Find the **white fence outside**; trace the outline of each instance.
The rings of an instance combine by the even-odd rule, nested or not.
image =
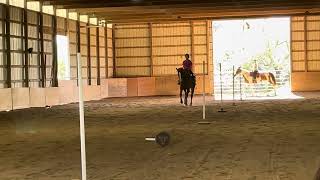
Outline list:
[[[255,84],[246,84],[243,78],[239,75],[233,79],[233,67],[224,67],[222,64],[221,77],[220,81],[220,70],[219,66],[216,67],[214,72],[214,95],[216,99],[220,99],[221,91],[222,88],[222,93],[223,99],[233,99],[233,91],[234,93],[234,97],[236,100],[249,98],[256,97],[262,97],[260,98],[266,97],[275,96],[275,91],[273,87],[270,83],[266,82]],[[290,79],[290,72],[279,70],[274,71],[269,71],[274,74],[276,79],[277,85],[277,89],[285,87],[289,89]],[[235,67],[234,71],[236,71],[237,67]]]

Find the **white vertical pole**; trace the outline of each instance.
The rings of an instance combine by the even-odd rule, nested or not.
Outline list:
[[[223,100],[222,89],[223,91],[222,82],[222,65],[223,64],[219,63],[220,71],[220,91],[221,105]]]
[[[80,132],[81,150],[81,164],[82,180],[86,180],[86,158],[85,141],[85,133],[84,114],[84,108],[83,91],[83,87],[82,72],[82,68],[81,57],[80,53],[77,53],[78,71],[78,79],[79,97],[79,105],[80,123]]]
[[[205,94],[205,61],[203,61],[203,119],[206,119],[206,109]]]
[[[239,79],[240,77],[240,82],[239,80],[240,84],[240,101],[242,101],[242,75],[240,73]]]
[[[233,81],[233,104],[235,107],[235,67],[233,64],[233,71],[232,75]]]
[[[234,85],[235,79],[234,80],[235,76],[234,78],[235,71],[234,73],[235,69],[233,65],[233,75],[232,73],[233,81],[233,104],[235,100],[235,83]]]

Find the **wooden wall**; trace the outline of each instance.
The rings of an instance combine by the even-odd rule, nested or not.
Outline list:
[[[116,25],[114,30],[115,34],[115,55],[116,77],[131,77],[146,76],[150,76],[151,70],[151,58],[150,35],[150,30],[148,24],[139,24],[135,25]]]
[[[1,13],[0,14],[0,88],[4,88],[6,85],[6,67],[4,47],[5,35],[5,29],[4,12],[4,7],[0,5],[0,12],[3,12]]]
[[[313,91],[320,90],[320,79],[318,78],[320,75],[320,15],[307,15],[305,16],[295,16],[291,18],[291,43],[292,73],[292,91]]]
[[[177,77],[176,68],[181,67],[186,53],[190,54],[192,60],[194,65],[193,70],[198,76],[196,93],[202,93],[202,80],[203,68],[203,60],[205,63],[206,87],[206,93],[213,93],[213,71],[212,48],[212,26],[210,21],[189,21],[185,22],[137,24],[115,25],[114,31],[115,49],[115,63],[116,77],[128,78],[129,77],[150,77],[137,80],[131,79],[128,88],[128,92],[134,92],[135,89],[138,89],[137,96],[148,95],[148,91],[155,95],[169,95],[178,94]],[[148,86],[142,84],[149,84]],[[150,84],[154,84],[152,87]],[[142,88],[144,90],[138,90]]]
[[[76,53],[80,50],[82,57],[82,71],[84,79],[88,85],[99,85],[102,79],[113,76],[112,26],[98,28],[96,27],[85,27],[88,25],[92,25],[91,18],[82,18],[81,22],[73,19],[80,19],[77,14],[69,17],[70,13],[65,10],[61,9],[56,10],[52,7],[43,6],[42,10],[37,11],[29,10],[25,6],[19,7],[0,3],[0,88],[13,88],[30,87],[35,88],[54,87],[58,86],[57,72],[58,68],[57,53],[56,35],[64,35],[69,37],[70,63],[70,77],[66,77],[73,81],[77,79],[77,66]],[[33,48],[33,53],[28,53],[28,48]]]
[[[205,61],[205,73],[208,74],[209,69],[208,62],[212,65],[211,30],[211,22],[207,21],[189,21],[187,22],[143,24],[115,25],[115,33],[116,77],[128,77],[149,76],[153,77],[175,75],[176,71],[174,68],[181,67],[184,56],[187,53],[191,55],[191,59],[194,64],[194,72],[200,75],[203,71],[203,61]]]

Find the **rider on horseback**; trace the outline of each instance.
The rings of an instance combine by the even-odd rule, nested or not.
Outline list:
[[[183,69],[189,74],[190,74],[191,77],[194,78],[194,75],[192,71],[192,65],[193,65],[191,60],[188,58],[190,58],[189,54],[185,54],[185,58],[186,58],[183,62]],[[179,81],[178,84],[182,83],[181,82],[181,77],[179,77]]]
[[[190,58],[189,54],[185,54],[185,58],[186,58],[183,62],[183,69],[189,71],[191,75],[192,74],[193,76],[192,69],[192,65],[193,65],[191,60],[188,58]]]

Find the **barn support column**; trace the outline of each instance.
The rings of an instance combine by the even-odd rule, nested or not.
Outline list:
[[[90,50],[91,52],[90,45],[90,24],[88,21],[87,25],[88,27],[86,28],[87,34],[87,67],[88,81],[88,85],[91,85],[91,55]]]
[[[290,46],[291,44],[290,53],[290,72],[292,75],[293,71],[293,54],[292,50],[293,52],[292,47],[292,42],[293,32],[292,34],[293,28],[292,17],[290,17]],[[292,81],[292,76],[291,74],[290,80]]]
[[[112,42],[113,56],[113,77],[116,77],[116,53],[115,49],[116,51],[115,42],[115,29],[116,25],[115,23],[112,27]]]
[[[106,79],[108,79],[109,75],[108,76],[109,72],[108,74],[109,70],[109,66],[108,62],[109,58],[108,53],[108,32],[107,23],[105,28],[104,26],[105,38],[105,69],[106,67],[105,72],[106,76],[105,74]]]
[[[11,88],[11,52],[10,35],[10,9],[8,3],[4,6],[5,16],[5,32],[6,50],[6,54],[7,76],[6,83],[8,88]]]
[[[58,65],[57,48],[57,38],[56,40],[57,34],[57,21],[56,12],[56,8],[54,8],[54,15],[52,20],[53,34],[52,32],[53,54],[52,71],[52,87],[58,87],[58,76],[57,78],[58,70]]]
[[[40,82],[41,80],[40,86],[44,88],[45,86],[46,88],[46,67],[44,53],[44,45],[43,24],[43,15],[40,11],[38,14],[39,24],[39,33],[40,53],[40,71],[41,77]]]
[[[101,84],[100,69],[100,44],[99,39],[100,41],[99,37],[100,39],[99,35],[100,37],[99,32],[99,27],[97,27],[96,30],[96,50],[97,66],[97,85],[100,85]]]
[[[206,71],[207,69],[207,73],[209,76],[209,64],[211,63],[210,60],[210,55],[211,57],[210,50],[210,22],[208,21],[206,21],[206,41],[207,41],[206,43],[207,47],[206,45],[207,60],[207,66]]]
[[[38,72],[38,78],[39,82],[38,86],[41,87],[42,87],[42,72],[41,61],[42,63],[41,58],[41,44],[40,46],[41,42],[40,35],[41,30],[40,23],[40,19],[41,13],[43,10],[42,2],[40,0],[39,4],[40,8],[40,12],[37,13],[37,26],[38,24],[37,29],[37,56]]]
[[[6,20],[4,19],[6,16],[6,10],[4,5],[3,7],[3,11],[0,13],[2,13],[3,21],[1,29],[2,27],[2,41],[1,43],[3,44],[2,51],[2,56],[4,63],[6,59],[6,46],[5,48],[6,41],[5,28],[6,22],[5,24]],[[6,71],[3,71],[3,77],[6,77]],[[6,82],[3,83],[6,84]],[[3,67],[5,67],[4,65]]]
[[[153,34],[152,23],[149,23],[149,29],[150,43],[149,47],[150,51],[150,76],[153,77]]]
[[[77,14],[76,29],[76,45],[77,51],[80,55],[81,53],[81,48],[80,33],[81,35],[80,28],[80,16],[78,12]],[[78,72],[80,71],[77,71],[77,79],[79,79],[79,74]],[[77,81],[77,85],[79,85],[79,81]],[[77,60],[77,66],[78,68],[78,63],[79,63]],[[80,67],[81,69],[82,72],[82,67]],[[81,60],[82,60],[81,56],[80,59]]]
[[[191,60],[194,65],[195,60],[194,62],[195,55],[194,42],[194,22],[192,21],[190,21],[190,29],[191,33],[190,31],[191,37]],[[194,69],[195,65],[192,66],[192,70],[194,73]]]
[[[29,49],[28,40],[28,21],[27,6],[27,2],[26,0],[24,1],[23,18],[23,23],[24,35],[24,48],[22,48],[24,51],[24,87],[29,87],[29,56],[28,47]]]
[[[305,68],[305,72],[308,72],[308,47],[307,42],[308,34],[307,15],[305,15],[304,18],[304,58]]]

